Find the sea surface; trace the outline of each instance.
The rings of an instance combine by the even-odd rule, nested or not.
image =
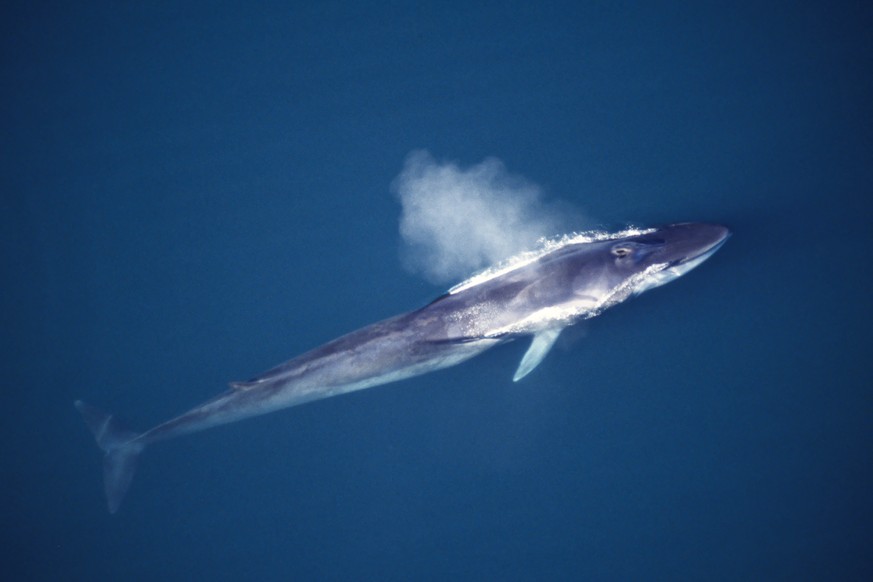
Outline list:
[[[864,2],[217,2],[97,2],[6,2],[0,11],[2,82],[0,149],[0,361],[2,365],[2,555],[7,580],[873,580],[873,318],[871,314],[873,231],[873,9]],[[722,222],[734,231],[726,245],[695,271],[565,333],[551,355],[521,383],[510,381],[528,342],[511,342],[455,368],[233,424],[150,447],[119,513],[108,514],[102,488],[101,454],[72,404],[77,398],[114,412],[130,426],[143,431],[278,363],[371,322],[422,306],[458,281],[438,285],[405,267],[396,182],[409,153],[424,148],[436,159],[466,169],[496,156],[510,173],[540,186],[541,206],[559,210],[583,231],[693,221]]]

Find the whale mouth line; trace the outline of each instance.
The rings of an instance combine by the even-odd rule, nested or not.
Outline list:
[[[668,267],[680,266],[695,261],[702,261],[710,257],[722,247],[731,235],[730,232],[719,240],[701,252],[694,255],[690,255],[682,258],[673,260],[668,263]]]

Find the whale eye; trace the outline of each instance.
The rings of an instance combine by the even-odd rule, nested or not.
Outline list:
[[[612,254],[619,258],[622,258],[630,254],[631,254],[631,249],[627,246],[621,245],[617,245],[611,249]]]

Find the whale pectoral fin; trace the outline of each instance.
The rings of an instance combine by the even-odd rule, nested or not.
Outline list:
[[[554,344],[561,332],[563,328],[552,328],[536,333],[529,348],[522,359],[513,379],[515,383],[530,373],[546,356]]]

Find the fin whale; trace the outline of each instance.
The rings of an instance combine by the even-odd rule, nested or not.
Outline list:
[[[249,380],[231,383],[228,391],[141,434],[126,429],[114,416],[79,400],[74,403],[104,454],[104,486],[109,512],[116,513],[132,481],[140,455],[149,444],[315,400],[389,383],[459,364],[497,345],[527,335],[533,339],[512,379],[517,382],[529,374],[542,362],[565,327],[593,316],[638,294],[676,279],[709,258],[727,239],[731,232],[721,225],[702,223],[679,223],[657,228],[608,234],[568,236],[466,280],[425,307],[359,329],[316,348]]]

